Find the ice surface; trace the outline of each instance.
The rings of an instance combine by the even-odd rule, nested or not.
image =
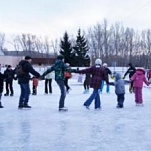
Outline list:
[[[32,107],[32,109],[17,110],[20,91],[19,85],[14,81],[15,93],[14,97],[2,97],[2,102],[5,108],[0,110],[0,151],[151,151],[151,89],[147,88],[143,88],[144,107],[135,107],[134,94],[130,94],[128,91],[128,85],[126,85],[126,91],[124,107],[123,109],[116,109],[116,96],[114,93],[114,87],[111,87],[110,95],[105,92],[105,86],[103,93],[100,94],[101,98],[102,110],[98,111],[94,110],[94,103],[91,103],[90,110],[86,110],[83,106],[84,101],[87,99],[92,91],[90,88],[90,94],[83,94],[83,84],[77,82],[77,77],[74,77],[68,81],[72,90],[67,94],[65,104],[69,110],[68,112],[58,112],[58,102],[60,95],[60,90],[53,79],[53,94],[49,95],[44,95],[44,81],[39,81],[38,92],[38,96],[33,96],[31,95],[29,103]]]

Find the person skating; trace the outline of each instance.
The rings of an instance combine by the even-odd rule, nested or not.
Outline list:
[[[103,67],[105,68],[106,73],[109,79],[109,74],[111,77],[112,73],[111,71],[108,67],[108,64],[107,63],[103,63]],[[104,86],[105,81],[103,79],[102,82],[100,86],[100,93],[102,93]],[[106,93],[110,93],[110,87],[106,82]]]
[[[52,94],[52,77],[53,77],[52,73],[47,74],[44,78],[45,80],[45,94],[49,94],[48,93]],[[49,67],[46,68],[49,69]]]
[[[99,92],[98,91],[100,87],[101,81],[104,80],[108,83],[107,84],[109,83],[106,72],[104,68],[105,67],[100,66],[102,65],[102,60],[100,59],[96,59],[95,61],[95,65],[85,69],[77,71],[77,73],[83,74],[88,73],[90,73],[92,75],[91,80],[90,87],[94,88],[93,89],[93,91],[89,98],[84,102],[84,106],[88,109],[89,109],[89,107],[94,99],[95,101],[95,109],[99,109],[101,108],[101,104]]]
[[[14,70],[13,70],[11,65],[8,65],[6,71],[5,69],[4,73],[6,77],[5,81],[7,82],[5,82],[6,86],[6,94],[5,92],[4,96],[10,96],[8,95],[13,96],[14,94],[13,86],[14,74],[15,74]]]
[[[35,77],[35,75],[32,79],[32,95],[37,95],[37,91],[38,83],[38,78]]]
[[[18,72],[16,67],[15,71],[16,69],[16,73],[18,73],[17,77],[18,81],[18,83],[20,86],[21,92],[19,100],[19,104],[18,108],[20,109],[25,108],[30,108],[32,107],[28,105],[30,93],[30,89],[29,80],[31,79],[30,77],[30,73],[36,77],[39,78],[40,76],[40,74],[36,71],[34,69],[31,64],[32,58],[30,56],[26,56],[25,59],[19,62],[19,67],[20,65],[23,71],[22,70],[22,74],[18,74],[20,73]]]
[[[91,78],[91,74],[90,73],[86,73],[85,76],[84,83],[83,84],[84,88],[84,92],[82,93],[86,94],[89,93],[90,84]]]
[[[65,71],[68,70],[68,66],[64,63],[64,57],[62,55],[58,55],[56,60],[54,64],[42,74],[42,77],[44,77],[48,74],[53,71],[55,72],[55,80],[58,85],[60,89],[61,93],[59,101],[59,111],[67,111],[68,109],[68,108],[64,106],[65,102],[66,93],[64,81],[65,77]]]
[[[66,63],[67,66],[69,70],[67,71],[65,71],[65,80],[64,81],[66,89],[66,92],[69,93],[69,91],[71,88],[69,86],[68,81],[72,76],[70,70],[71,68],[69,63]]]
[[[125,74],[124,75],[123,79],[125,79],[125,78],[129,73],[129,80],[131,78],[136,71],[136,68],[131,64],[133,63],[129,63],[128,66],[129,67]],[[133,82],[131,82],[129,86],[129,92],[132,93],[133,91]]]
[[[0,72],[0,108],[3,108],[1,100],[3,90],[4,80],[6,78],[5,75]]]
[[[113,74],[113,75],[115,79],[115,82],[111,82],[108,84],[115,86],[115,93],[117,96],[117,106],[115,107],[119,108],[123,108],[124,107],[125,93],[125,85],[126,81],[123,81],[125,80],[121,78],[121,74],[116,72]]]
[[[137,68],[136,71],[130,79],[133,83],[133,85],[135,96],[135,100],[136,106],[143,106],[143,101],[142,92],[143,84],[144,82],[147,86],[148,84],[149,86],[150,82],[148,82],[145,76],[145,70],[142,68]]]

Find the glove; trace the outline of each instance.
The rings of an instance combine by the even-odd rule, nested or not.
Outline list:
[[[123,76],[123,79],[125,79],[125,76]]]
[[[78,73],[78,70],[77,69],[73,69],[72,72],[74,73]]]
[[[45,79],[42,75],[41,77],[40,75],[39,80],[44,80]]]
[[[110,78],[113,79],[115,78],[114,75],[111,75]]]

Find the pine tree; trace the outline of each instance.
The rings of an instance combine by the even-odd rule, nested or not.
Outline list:
[[[60,45],[61,51],[60,49],[60,54],[62,54],[63,55],[65,59],[65,63],[70,63],[68,64],[72,65],[72,58],[73,60],[72,55],[73,57],[72,53],[72,49],[71,42],[70,43],[69,38],[67,32],[65,32],[63,39],[62,41],[61,39]]]
[[[90,58],[87,53],[88,53],[89,49],[89,47],[88,47],[86,39],[85,40],[84,36],[81,36],[81,31],[79,28],[78,33],[78,34],[75,47],[73,47],[75,55],[75,61],[78,67],[79,66],[89,66],[90,62]]]

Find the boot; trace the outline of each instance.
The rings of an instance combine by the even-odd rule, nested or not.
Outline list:
[[[29,103],[24,103],[24,108],[30,108],[32,107],[27,104]]]
[[[4,93],[4,96],[8,96],[10,95],[6,93],[5,95]]]
[[[10,96],[14,96],[13,95],[11,92]]]
[[[1,103],[0,101],[0,108],[4,108],[3,107]]]

